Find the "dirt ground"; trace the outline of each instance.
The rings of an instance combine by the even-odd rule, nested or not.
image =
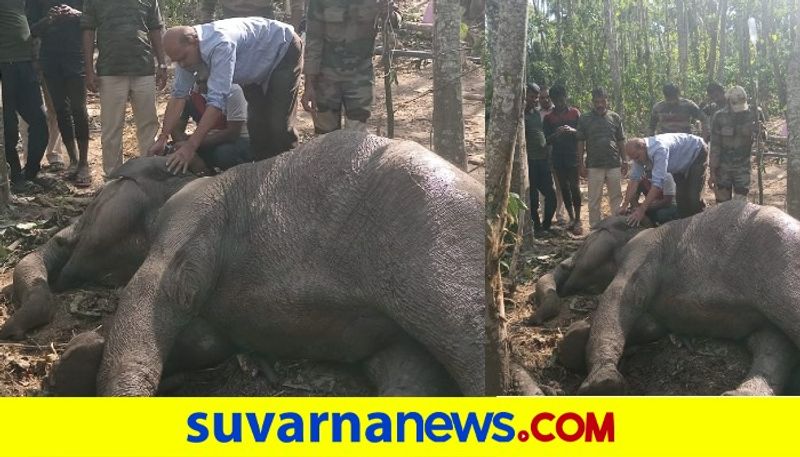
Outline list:
[[[250,355],[240,355],[213,369],[185,375],[176,384],[180,388],[165,393],[171,395],[212,395],[221,396],[244,395],[294,395],[298,396],[365,395],[373,393],[360,371],[352,367],[299,360],[287,361],[264,361]],[[89,95],[91,137],[89,161],[93,172],[93,185],[87,189],[77,189],[56,173],[43,172],[44,188],[14,196],[11,215],[0,216],[0,288],[10,284],[13,269],[19,260],[81,214],[93,196],[101,190],[104,182],[102,178],[98,97]],[[47,395],[46,375],[69,340],[78,333],[102,326],[117,306],[118,290],[89,288],[57,294],[58,308],[52,323],[29,334],[25,340],[18,342],[0,342],[0,396]],[[393,86],[395,109],[395,137],[416,141],[431,148],[432,91],[432,72],[430,61],[414,59],[396,59],[398,85]],[[483,164],[484,133],[484,84],[482,67],[466,62],[463,69],[463,83],[466,145],[471,162],[468,171],[477,179],[483,180]],[[376,91],[372,117],[369,122],[371,133],[386,134],[386,113],[379,60],[376,59]],[[125,158],[135,157],[137,153],[132,114],[129,109],[124,134]],[[303,143],[313,136],[313,126],[310,115],[298,109],[298,128]],[[404,37],[398,46],[425,50],[425,38],[417,35]],[[0,298],[0,324],[14,312],[8,296]],[[167,98],[166,92],[159,94],[159,113],[163,113]]]
[[[559,228],[559,235],[548,239],[534,240],[532,249],[522,253],[523,264],[517,286],[506,303],[513,357],[529,371],[547,395],[575,395],[586,374],[569,371],[558,362],[555,351],[567,328],[574,321],[588,318],[597,305],[597,296],[582,295],[563,299],[561,314],[540,326],[526,326],[522,322],[535,308],[528,298],[535,289],[535,283],[541,275],[551,271],[557,264],[577,250],[588,232],[587,188],[585,180],[582,184],[584,236],[576,237]],[[628,383],[629,393],[636,395],[717,395],[734,388],[742,381],[750,366],[751,356],[743,342],[679,335],[670,335],[654,343],[626,348],[619,368]],[[765,203],[785,210],[786,174],[785,160],[768,159],[764,173]],[[754,166],[750,201],[757,203],[758,190]],[[707,188],[703,196],[707,204],[714,204],[713,192]],[[780,142],[771,143],[770,151],[781,151]],[[604,214],[609,214],[608,201],[604,196]]]

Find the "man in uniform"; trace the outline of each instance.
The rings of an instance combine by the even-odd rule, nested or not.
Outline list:
[[[746,199],[749,189],[751,173],[751,153],[754,136],[756,131],[756,122],[755,110],[749,109],[745,90],[740,86],[734,86],[727,91],[726,96],[728,106],[717,112],[713,117],[711,126],[710,169],[709,187],[713,188],[717,203],[731,200],[732,196],[736,199]]]
[[[222,9],[222,15],[219,19],[225,19],[235,17],[246,17],[257,16],[272,19],[274,18],[274,10],[272,0],[200,0],[199,5],[199,19],[201,23],[210,22],[214,20],[214,13],[218,2]]]
[[[310,0],[308,4],[305,59],[304,63],[305,85],[302,103],[304,109],[312,114],[316,133],[323,134],[342,128],[341,115],[344,107],[345,129],[366,130],[366,122],[371,114],[374,80],[372,61],[378,18],[384,17],[387,10],[386,0],[353,0],[345,2],[338,0]],[[394,13],[393,22],[397,21],[400,16]]]
[[[576,134],[578,142],[578,160],[580,175],[584,178],[588,178],[588,200],[590,229],[594,229],[602,219],[601,203],[604,184],[607,189],[612,212],[621,205],[622,194],[620,181],[626,164],[622,158],[625,137],[624,130],[620,116],[615,112],[608,110],[607,92],[602,88],[597,88],[592,91],[593,110],[582,115],[579,120]],[[584,151],[587,157],[584,163]]]
[[[26,181],[36,180],[49,137],[45,114],[42,108],[42,101],[39,83],[33,64],[33,51],[31,47],[30,31],[26,16],[24,0],[7,0],[0,3],[0,75],[1,73],[5,158],[9,165],[11,184],[18,188],[24,186]],[[16,147],[19,140],[17,113],[28,123],[29,151],[25,165],[23,170]]]
[[[665,133],[692,133],[692,125],[695,120],[700,120],[703,131],[703,137],[707,137],[708,123],[708,118],[693,101],[680,97],[680,89],[672,83],[664,84],[663,91],[665,99],[655,104],[652,110],[649,129],[651,135],[655,135]]]
[[[726,107],[727,104],[724,87],[716,81],[713,81],[708,84],[706,90],[709,101],[702,109],[710,121],[716,112]]]

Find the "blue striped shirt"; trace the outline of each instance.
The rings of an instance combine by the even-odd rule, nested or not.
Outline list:
[[[694,135],[682,133],[667,133],[646,138],[647,154],[652,172],[652,184],[662,190],[666,172],[674,176],[687,173],[701,149],[705,144],[701,137]],[[639,181],[644,173],[644,165],[634,161],[629,178],[632,181]]]

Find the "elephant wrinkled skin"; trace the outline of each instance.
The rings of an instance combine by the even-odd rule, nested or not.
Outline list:
[[[131,259],[134,267],[105,340],[96,386],[100,395],[151,395],[156,392],[166,360],[175,346],[186,346],[186,335],[198,322],[239,349],[273,356],[362,363],[381,395],[433,395],[451,392],[454,386],[464,395],[484,394],[483,185],[417,143],[396,141],[361,133],[341,131],[325,135],[274,159],[238,166],[218,176],[173,183],[174,194],[162,206],[152,198],[139,204],[142,214],[117,229],[125,238],[135,231],[140,258]],[[49,272],[51,284],[62,282],[56,273],[66,271],[60,266],[39,269],[23,290],[46,290]],[[93,225],[82,221],[92,214],[103,216],[103,210],[89,208],[79,223],[58,233],[65,240],[83,239]],[[103,274],[95,270],[81,279],[99,281]],[[56,263],[70,265],[74,259],[67,253]],[[92,262],[109,253],[94,249]],[[39,258],[29,263],[50,265]],[[131,193],[147,192],[138,185]],[[92,206],[104,199],[105,189]]]

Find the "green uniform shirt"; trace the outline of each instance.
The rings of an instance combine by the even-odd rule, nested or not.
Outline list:
[[[199,22],[203,23],[214,21],[214,12],[218,2],[222,8],[222,18],[245,17],[257,16],[272,19],[274,18],[274,9],[272,0],[200,0],[200,15]]]
[[[163,23],[157,0],[85,0],[81,25],[83,29],[96,30],[96,40],[99,53],[97,64],[97,75],[102,76],[148,76],[154,74],[154,55],[148,33],[163,28]]]
[[[0,0],[0,63],[9,63],[27,61],[32,61],[32,43],[31,36],[25,12],[25,0]]]
[[[373,0],[309,0],[308,5],[304,73],[308,75],[318,75],[323,67],[331,68],[339,72],[347,72],[356,73],[372,71],[372,58],[376,33],[376,19],[380,13],[386,11],[386,2]]]
[[[707,117],[693,101],[684,98],[680,98],[677,103],[669,102],[665,100],[655,104],[651,112],[650,131],[651,135],[666,133],[691,133],[691,125],[693,120],[700,120],[705,130],[707,127]]]
[[[544,160],[548,159],[546,140],[543,130],[543,125],[542,118],[538,110],[530,110],[524,114],[526,147],[527,155],[529,161],[538,160]]]
[[[608,110],[601,116],[593,110],[581,116],[578,122],[576,137],[580,141],[584,141],[586,145],[586,168],[602,168],[607,169],[621,167],[620,156],[621,152],[617,143],[625,140],[625,135],[620,116],[616,113]]]

